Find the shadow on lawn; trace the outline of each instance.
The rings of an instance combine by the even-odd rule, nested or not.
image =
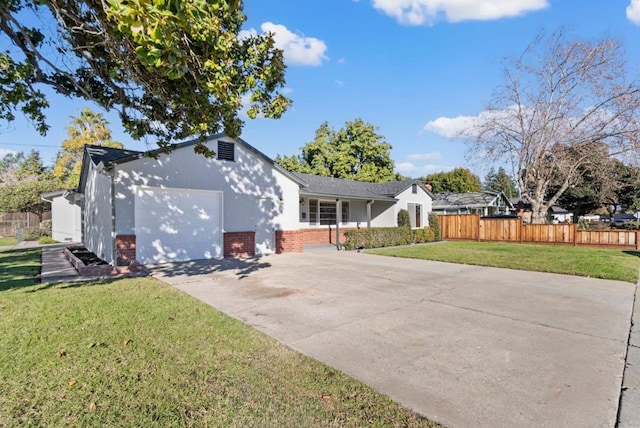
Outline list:
[[[626,250],[622,252],[624,253],[633,256],[640,257],[640,251],[636,251]]]
[[[41,265],[41,254],[40,249],[35,248],[33,249],[23,249],[4,251],[0,254],[0,292],[4,291],[32,286],[40,282],[39,277]]]
[[[149,269],[153,274],[158,273],[167,277],[201,275],[205,275],[218,272],[231,271],[236,271],[236,275],[241,279],[246,278],[258,270],[271,267],[270,263],[261,261],[261,257],[251,257],[253,258],[239,259],[202,260],[167,264],[149,267]]]

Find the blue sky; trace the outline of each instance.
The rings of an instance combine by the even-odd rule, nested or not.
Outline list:
[[[640,0],[309,0],[296,2],[280,0],[245,0],[246,31],[274,31],[278,45],[283,49],[288,66],[286,91],[295,104],[280,120],[247,119],[242,137],[267,155],[298,153],[300,147],[313,139],[315,131],[324,120],[337,130],[347,121],[360,118],[379,127],[379,131],[393,147],[391,154],[400,173],[415,177],[460,166],[472,166],[482,177],[487,172],[466,158],[463,142],[447,138],[465,116],[475,116],[484,109],[501,80],[503,59],[520,53],[542,29],[552,31],[563,26],[573,35],[589,39],[608,35],[623,42],[631,70],[640,78]],[[21,118],[10,125],[0,124],[0,154],[7,150],[39,150],[45,162],[51,165],[66,133],[69,116],[77,114],[86,105],[101,112],[98,107],[87,102],[51,95],[48,116],[51,129],[46,137],[40,137],[33,127]],[[106,112],[115,138],[131,149],[142,150],[153,148],[153,142],[135,142],[124,133],[115,114]]]

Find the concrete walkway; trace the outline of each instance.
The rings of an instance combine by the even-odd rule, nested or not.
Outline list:
[[[634,284],[559,275],[392,258],[350,252],[320,251],[307,254],[287,254],[234,262],[194,262],[155,267],[154,275],[179,289],[264,332],[291,347],[354,376],[414,410],[451,427],[594,427],[615,426],[635,288]]]
[[[64,244],[63,245],[47,246],[42,247],[42,258],[41,281],[43,283],[50,283],[65,282],[91,279],[93,278],[82,278],[65,256],[63,252]]]

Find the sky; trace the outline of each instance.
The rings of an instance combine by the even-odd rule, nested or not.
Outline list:
[[[358,117],[378,127],[378,131],[392,147],[391,154],[397,171],[407,176],[416,177],[461,166],[470,167],[483,178],[488,170],[466,155],[465,143],[453,137],[460,124],[483,112],[502,81],[503,60],[520,54],[541,31],[553,31],[563,27],[572,36],[593,40],[606,35],[622,41],[632,75],[640,80],[640,0],[304,0],[245,0],[244,9],[248,18],[243,31],[259,33],[269,30],[275,34],[276,45],[283,50],[287,67],[285,92],[294,104],[280,120],[247,118],[241,137],[269,156],[297,154],[305,143],[313,140],[316,130],[325,120],[336,130]],[[101,110],[97,105],[81,100],[65,98],[48,92],[51,106],[47,112],[50,130],[44,138],[22,117],[9,125],[0,123],[0,152],[39,150],[46,164],[52,165],[66,133],[70,118],[86,106],[103,113],[109,122],[115,140],[122,142],[128,150],[154,149],[153,142],[133,141],[121,128],[117,114]]]

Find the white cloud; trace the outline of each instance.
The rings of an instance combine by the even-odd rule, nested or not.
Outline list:
[[[438,152],[431,152],[433,153],[413,154],[408,155],[408,159],[413,160],[437,160],[442,159],[442,155]]]
[[[8,149],[0,148],[0,158],[2,158],[7,155],[10,154],[15,154],[18,152],[10,149]]]
[[[629,6],[627,6],[626,11],[626,15],[629,20],[635,24],[640,25],[640,0],[631,0]]]
[[[341,80],[335,80],[335,84],[339,87],[341,87],[345,85],[345,82]]]
[[[419,167],[410,162],[404,162],[400,163],[396,163],[395,166],[396,171],[397,171],[403,174],[410,174],[419,170]]]
[[[325,54],[327,47],[324,41],[313,37],[307,37],[291,32],[286,26],[270,22],[266,22],[261,25],[262,32],[269,32],[273,33],[276,47],[283,50],[285,61],[290,65],[304,65],[317,66],[321,65],[324,60],[328,59]],[[244,30],[240,32],[238,37],[242,39],[248,36],[258,34],[254,28],[248,30]]]
[[[338,59],[337,62],[339,64],[344,64],[346,63],[346,59],[343,57],[342,57]]]
[[[396,19],[400,23],[410,25],[431,25],[440,20],[445,20],[454,23],[469,20],[491,20],[522,15],[534,11],[541,10],[548,7],[548,0],[373,0],[373,6],[377,9]]]
[[[460,138],[468,134],[469,130],[473,128],[482,114],[478,116],[460,116],[453,118],[441,117],[429,122],[424,126],[423,130],[432,132],[450,139]]]

